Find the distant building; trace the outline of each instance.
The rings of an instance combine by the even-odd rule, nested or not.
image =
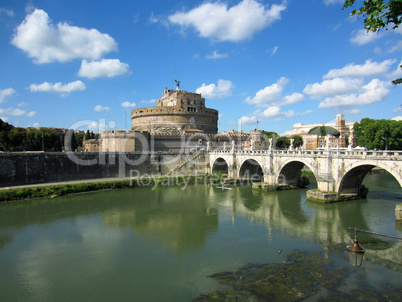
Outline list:
[[[286,136],[290,137],[296,135],[303,137],[303,149],[310,150],[320,148],[338,148],[357,147],[357,139],[354,135],[353,127],[355,122],[350,122],[346,123],[344,115],[340,114],[336,116],[336,123],[303,125],[305,124],[294,124],[293,130],[285,132]]]
[[[83,152],[99,152],[100,148],[100,140],[98,139],[91,139],[85,140],[84,138],[83,143]]]

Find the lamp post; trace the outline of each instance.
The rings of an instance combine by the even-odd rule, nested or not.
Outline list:
[[[349,259],[349,263],[353,266],[361,266],[363,258],[363,255],[365,251],[365,249],[360,246],[357,237],[358,229],[356,228],[354,228],[355,232],[355,237],[352,245],[348,245],[347,247]]]
[[[359,245],[359,240],[358,242],[357,234],[358,232],[362,232],[377,235],[391,238],[395,239],[402,240],[402,238],[400,237],[393,236],[364,230],[354,227],[354,228],[350,227],[347,229],[356,231],[355,232],[355,237],[353,243],[354,244],[349,245],[346,247],[348,252],[349,259],[349,263],[353,266],[357,267],[362,265],[363,257],[365,250],[364,248]]]

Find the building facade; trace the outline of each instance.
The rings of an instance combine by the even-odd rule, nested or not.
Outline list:
[[[346,123],[344,115],[340,114],[336,116],[336,123],[304,125],[302,124],[295,124],[293,130],[286,132],[286,136],[300,135],[303,139],[303,148],[307,150],[311,150],[319,148],[353,148],[357,146],[357,137],[354,136],[353,126],[355,122],[350,122]],[[317,129],[319,130],[321,128],[325,130],[317,133],[312,133],[312,130]],[[324,131],[329,128],[333,128],[335,131],[330,133],[325,133],[331,131]],[[333,135],[334,132],[338,134]]]
[[[185,132],[192,132],[197,131],[201,133],[212,134],[216,134],[218,130],[217,124],[218,120],[218,110],[207,108],[205,106],[205,99],[201,97],[201,94],[184,91],[182,91],[178,85],[176,90],[168,89],[164,90],[161,98],[159,98],[155,107],[151,107],[135,109],[131,111],[131,119],[132,123],[131,130],[136,131],[146,131],[152,134],[179,134]]]

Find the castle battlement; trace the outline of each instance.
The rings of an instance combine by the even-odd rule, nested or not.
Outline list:
[[[178,86],[177,90],[169,89],[164,90],[161,98],[159,98],[155,107],[148,107],[131,110],[131,115],[132,125],[131,130],[146,131],[152,134],[161,133],[176,133],[182,131],[187,131],[191,129],[197,129],[204,133],[213,134],[217,133],[218,110],[205,107],[205,99],[198,93],[194,93],[182,90]]]

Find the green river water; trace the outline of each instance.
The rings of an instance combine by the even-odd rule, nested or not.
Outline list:
[[[362,267],[354,268],[348,264],[345,246],[352,242],[354,234],[348,227],[356,227],[367,230],[402,237],[402,224],[395,221],[395,205],[402,202],[402,189],[390,174],[373,174],[366,177],[365,184],[370,190],[367,199],[333,204],[323,204],[307,201],[304,190],[266,192],[252,189],[250,185],[231,186],[232,190],[221,190],[212,185],[199,185],[115,190],[47,199],[0,204],[0,301],[188,301],[217,290],[229,290],[229,286],[209,276],[224,271],[235,271],[247,264],[283,264],[290,253],[297,251],[318,254],[331,261],[331,268],[346,267],[348,272],[331,290],[320,290],[304,300],[309,301],[327,300],[338,301],[337,295],[346,301],[353,300],[361,292],[373,291],[380,296],[385,291],[402,294],[402,246],[400,241],[378,236],[359,233],[360,244],[367,249]]]

